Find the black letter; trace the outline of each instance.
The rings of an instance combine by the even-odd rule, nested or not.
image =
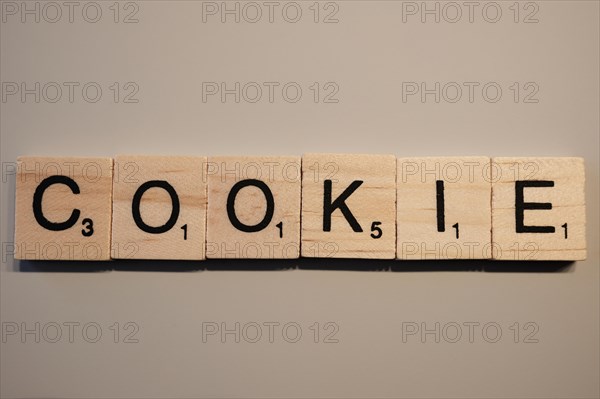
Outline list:
[[[259,180],[253,179],[247,179],[236,183],[232,188],[227,199],[227,211],[229,219],[233,226],[237,229],[244,232],[257,232],[262,230],[268,226],[272,219],[274,211],[274,199],[271,191],[265,183]],[[238,192],[243,188],[248,186],[254,186],[260,189],[265,197],[267,205],[265,215],[260,223],[253,225],[246,225],[239,220],[235,212],[235,202]]]
[[[360,225],[355,218],[346,204],[345,201],[364,181],[357,180],[353,181],[340,196],[338,196],[333,203],[331,199],[332,191],[332,180],[324,180],[324,195],[323,218],[323,231],[331,231],[331,215],[338,207],[352,228],[356,232],[361,232],[363,231]]]
[[[132,212],[135,223],[139,228],[145,232],[153,234],[158,234],[163,233],[171,229],[177,221],[180,210],[180,205],[178,196],[175,190],[168,182],[159,180],[152,180],[144,183],[140,186],[134,195],[132,203]],[[170,195],[172,203],[172,211],[170,217],[166,223],[162,226],[154,227],[147,225],[142,219],[140,211],[140,204],[143,194],[149,189],[155,187],[164,189]]]
[[[528,209],[533,210],[537,209],[540,210],[547,210],[552,209],[552,203],[538,203],[524,202],[524,187],[554,187],[554,181],[515,181],[515,206],[516,228],[516,233],[554,233],[556,229],[552,226],[524,226],[524,210]]]
[[[33,198],[33,211],[36,221],[43,227],[52,231],[58,231],[65,230],[73,226],[77,221],[80,215],[80,209],[75,209],[73,210],[70,217],[64,222],[55,223],[50,221],[43,215],[42,206],[42,200],[45,190],[54,184],[63,184],[69,187],[74,194],[80,194],[80,189],[76,182],[70,178],[65,176],[58,175],[54,176],[51,176],[43,180],[36,189]]]
[[[445,232],[445,215],[444,210],[445,212],[444,189],[444,182],[441,180],[436,180],[436,198],[437,220],[437,232]]]

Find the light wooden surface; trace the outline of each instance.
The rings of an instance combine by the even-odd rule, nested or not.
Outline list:
[[[426,157],[396,158],[390,155],[306,154],[303,158],[292,156],[224,156],[214,157],[118,156],[114,161],[110,158],[44,157],[19,157],[16,185],[15,234],[15,258],[54,260],[162,259],[202,260],[206,258],[273,259],[307,257],[412,259],[584,260],[586,256],[585,222],[584,163],[582,158],[450,157]]]
[[[17,158],[18,169],[16,180],[15,233],[16,259],[41,260],[110,260],[111,207],[112,185],[112,158],[44,157],[35,157],[25,156]],[[36,190],[45,184],[43,182],[55,175],[63,176],[77,185],[72,187],[61,182],[49,184],[41,197],[41,210],[43,217],[52,224],[68,222],[75,209],[80,211],[78,217],[71,226],[63,230],[50,230],[44,227],[37,221],[34,211],[34,198]],[[75,195],[73,189],[80,191]]]
[[[112,244],[113,248],[113,257],[117,259],[163,259],[202,260],[205,256],[206,203],[207,203],[205,170],[207,157],[165,156],[116,156],[115,161]],[[180,206],[180,210],[175,224],[167,231],[160,233],[152,233],[142,230],[136,223],[133,216],[133,199],[136,192],[144,183],[157,180],[166,182],[175,190]],[[141,218],[145,224],[151,227],[159,227],[167,224],[172,216],[173,201],[167,189],[159,187],[153,187],[144,192],[141,197],[139,209]]]
[[[423,157],[421,158],[398,158],[397,163],[397,258],[418,260],[423,259],[485,259],[491,257],[491,204],[490,157]]]
[[[301,158],[296,156],[279,156],[261,157],[239,156],[229,156],[209,157],[207,169],[208,189],[207,258],[249,258],[264,259],[299,258],[300,238]],[[234,213],[230,216],[228,210],[228,201],[233,205]],[[267,202],[272,198],[273,210],[268,212]]]
[[[492,211],[494,258],[506,260],[584,260],[586,256],[585,221],[585,204],[584,187],[585,183],[584,162],[582,158],[520,158],[502,157],[492,159],[493,164],[492,173],[493,182],[492,191]],[[554,233],[528,232],[517,232],[516,208],[517,200],[517,181],[531,182],[536,181],[552,182],[543,185],[553,184],[553,187],[526,187],[522,189],[523,193],[522,203],[551,203],[552,209],[527,209],[523,211],[523,225],[547,227],[554,229]]]
[[[395,259],[396,235],[395,221],[396,217],[396,158],[391,155],[310,154],[304,154],[302,162],[302,217],[301,254],[305,257],[366,258]],[[363,181],[344,201],[362,232],[356,232],[338,207],[331,214],[331,231],[324,231],[324,203],[325,185],[331,180],[331,201],[333,202],[357,181]]]

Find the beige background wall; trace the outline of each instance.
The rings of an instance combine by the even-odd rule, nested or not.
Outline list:
[[[599,3],[595,1],[474,2],[472,20],[464,3],[426,2],[428,8],[440,7],[440,23],[431,15],[410,14],[424,3],[384,1],[273,2],[273,22],[269,22],[269,4],[240,2],[240,22],[207,13],[224,4],[195,1],[74,2],[72,20],[64,3],[26,2],[28,8],[40,7],[39,23],[29,13],[21,23],[22,2],[2,2],[0,79],[3,83],[0,122],[3,175],[0,200],[2,254],[0,316],[5,333],[17,325],[20,333],[4,336],[0,354],[0,395],[6,397],[599,397],[599,128]],[[589,259],[549,272],[551,265],[513,267],[485,262],[388,263],[353,261],[232,262],[214,261],[198,264],[163,262],[116,262],[89,273],[90,264],[16,264],[8,252],[14,229],[14,177],[10,172],[17,155],[114,155],[121,153],[216,155],[225,154],[300,154],[304,152],[392,153],[398,156],[441,155],[582,156],[586,158]],[[233,96],[209,96],[205,91],[225,81],[229,87],[254,82],[263,87],[263,98],[254,104],[252,84],[236,103]],[[432,89],[440,81],[440,100],[407,93],[424,82]],[[40,99],[9,94],[23,83],[33,89],[40,82]],[[223,323],[232,330],[240,322],[239,344],[233,335],[205,335]],[[439,322],[440,337],[405,334],[413,327],[434,329]],[[280,89],[289,82],[288,101],[299,85],[303,96],[295,103],[286,101]],[[452,81],[463,88],[462,98],[453,103],[455,85],[443,86]],[[24,328],[35,330],[39,322],[39,344],[34,334],[19,335]],[[277,86],[271,103],[264,81]],[[257,8],[261,6],[262,20],[250,24]],[[291,22],[298,8],[303,13],[298,23]],[[475,87],[472,101],[464,81]],[[253,344],[258,325],[264,335]],[[503,96],[492,103],[496,86]],[[463,16],[452,24],[457,7]],[[92,103],[97,86],[103,95]],[[462,337],[452,344],[459,325]],[[57,84],[63,96],[55,102]],[[395,272],[373,271],[392,266]],[[493,343],[498,327],[503,334]],[[56,325],[63,334],[56,340]]]

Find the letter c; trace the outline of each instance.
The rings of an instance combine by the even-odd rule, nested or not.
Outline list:
[[[72,179],[66,176],[58,175],[51,176],[43,180],[36,189],[33,198],[33,211],[35,218],[39,225],[50,231],[60,231],[68,229],[76,223],[81,213],[79,209],[73,209],[70,217],[65,222],[51,222],[44,216],[42,208],[42,200],[46,189],[55,184],[63,184],[69,187],[73,194],[80,194],[80,189],[76,182]]]

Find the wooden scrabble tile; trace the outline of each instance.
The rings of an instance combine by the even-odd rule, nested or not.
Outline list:
[[[507,260],[584,260],[586,256],[584,183],[585,183],[584,161],[580,158],[502,158],[492,158],[492,224],[493,258]]]
[[[302,179],[301,256],[306,257],[367,258],[395,259],[396,235],[395,217],[396,209],[396,160],[393,155],[312,154],[305,154],[302,160]]]
[[[15,230],[15,259],[42,260],[110,260],[111,205],[112,187],[112,158],[42,157],[32,157],[24,156],[17,159],[18,169],[16,181]]]
[[[240,156],[221,156],[209,158],[207,167],[208,187],[207,258],[250,258],[259,259],[298,258],[300,245],[300,200],[301,180],[300,157],[286,156],[260,157]]]
[[[113,258],[120,259],[158,259],[201,260],[205,258],[206,203],[207,199],[205,170],[207,157],[169,156],[117,156],[115,160],[115,173],[113,197],[113,228],[112,232]]]
[[[400,158],[397,162],[397,259],[483,259],[491,257],[491,196],[490,157],[427,157],[425,158]]]

